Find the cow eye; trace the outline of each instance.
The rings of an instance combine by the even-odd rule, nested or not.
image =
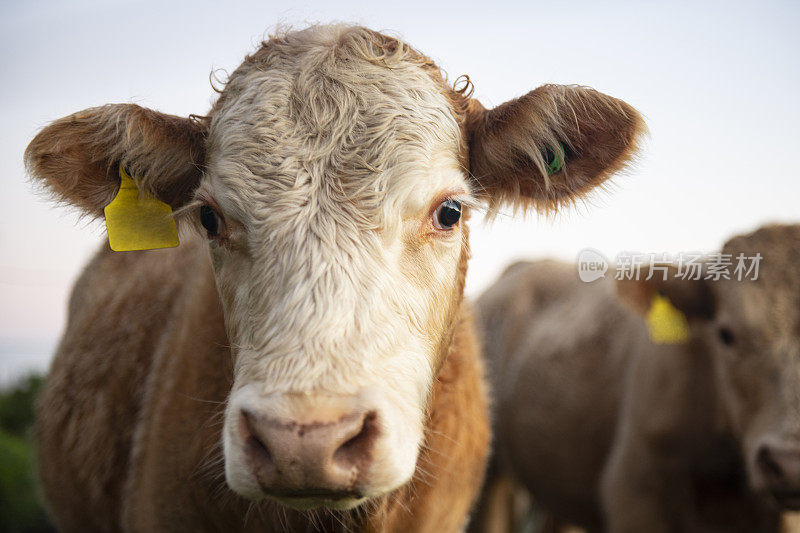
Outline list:
[[[218,236],[220,231],[221,223],[219,216],[214,209],[207,205],[201,206],[199,215],[201,224],[207,231],[210,237]]]
[[[450,230],[459,222],[462,210],[460,202],[452,199],[447,199],[439,205],[433,214],[433,224],[436,229],[443,230]]]
[[[718,330],[718,335],[721,342],[727,346],[732,346],[735,344],[736,340],[734,335],[730,328],[722,326]]]

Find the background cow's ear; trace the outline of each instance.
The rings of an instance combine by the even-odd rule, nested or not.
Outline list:
[[[140,190],[146,190],[175,209],[189,201],[201,178],[205,144],[205,125],[198,119],[172,116],[131,104],[111,104],[85,110],[58,120],[44,128],[31,142],[25,152],[25,165],[32,178],[39,180],[60,200],[77,206],[91,216],[101,216],[104,208],[115,196],[120,185],[119,166],[124,166],[137,180]]]
[[[715,309],[715,299],[709,282],[703,279],[683,279],[676,276],[677,270],[673,267],[669,267],[666,277],[661,269],[653,272],[651,278],[649,268],[642,269],[638,279],[630,279],[616,280],[616,288],[618,296],[623,303],[636,312],[645,315],[650,309],[655,295],[659,294],[668,298],[671,304],[689,318],[711,319],[714,315]]]
[[[622,101],[585,87],[575,86],[546,85],[488,111],[476,100],[469,101],[466,123],[470,154],[470,171],[476,182],[477,194],[484,194],[492,206],[506,204],[515,207],[534,207],[538,209],[552,209],[584,195],[630,162],[646,129],[643,119],[634,108]]]

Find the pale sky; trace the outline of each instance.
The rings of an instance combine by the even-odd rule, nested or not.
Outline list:
[[[468,73],[476,86],[475,96],[489,108],[546,83],[580,83],[621,98],[643,112],[652,134],[634,170],[615,179],[613,188],[593,196],[587,204],[549,219],[532,217],[525,221],[503,217],[490,226],[472,223],[473,260],[468,280],[468,294],[479,294],[512,259],[550,257],[572,260],[583,247],[594,247],[612,258],[621,251],[670,252],[717,249],[727,237],[770,221],[798,222],[800,193],[800,98],[800,5],[796,2],[607,2],[577,1],[387,2],[339,0],[332,2],[60,2],[0,3],[0,115],[5,121],[0,133],[0,177],[6,208],[0,224],[0,381],[11,366],[44,364],[63,328],[67,293],[83,264],[104,238],[104,225],[79,219],[75,213],[37,196],[23,174],[22,154],[29,140],[48,122],[78,110],[110,102],[132,102],[177,115],[207,112],[214,95],[208,80],[211,69],[233,70],[277,22],[301,27],[310,22],[346,21],[393,32],[436,60],[453,79]]]

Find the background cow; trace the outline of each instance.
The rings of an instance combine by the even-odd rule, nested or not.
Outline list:
[[[534,498],[558,517],[593,530],[604,528],[614,532],[659,531],[776,531],[782,509],[800,509],[800,226],[769,226],[750,234],[733,238],[722,248],[725,254],[763,255],[757,280],[689,281],[657,273],[648,281],[642,280],[580,282],[576,266],[547,261],[513,264],[478,303],[496,399],[497,459],[489,494],[503,487],[509,475],[529,489]],[[653,344],[642,316],[657,292],[665,296],[689,319],[690,338],[683,344]]]
[[[40,472],[53,514],[62,530],[303,530],[307,527],[455,531],[462,527],[481,479],[488,440],[485,389],[469,311],[461,300],[469,250],[465,221],[472,204],[553,207],[588,192],[626,164],[644,127],[637,111],[620,101],[583,87],[545,86],[488,112],[465,91],[451,90],[434,62],[395,39],[359,27],[321,26],[272,38],[235,70],[208,116],[183,119],[127,104],[87,109],[55,122],[35,137],[25,154],[28,170],[60,199],[96,217],[117,193],[121,166],[137,179],[138,188],[179,209],[183,224],[181,246],[171,250],[113,253],[104,245],[77,283],[70,304],[70,318],[39,408]]]

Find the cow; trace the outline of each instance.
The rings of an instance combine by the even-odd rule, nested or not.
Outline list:
[[[728,240],[721,253],[731,259],[730,280],[712,273],[709,261],[694,273],[665,270],[662,265],[642,269],[639,277],[609,273],[604,280],[582,283],[576,266],[551,260],[513,264],[477,302],[491,382],[496,392],[496,456],[490,471],[484,506],[516,497],[510,488],[520,485],[560,523],[571,523],[593,531],[628,532],[727,531],[776,531],[780,526],[782,510],[800,510],[800,226],[772,225]],[[657,339],[645,319],[656,296],[666,299],[687,323],[683,338]],[[494,509],[483,509],[484,525],[494,520],[520,521],[494,504]],[[748,279],[733,276],[739,255],[750,259]]]
[[[116,252],[103,245],[78,279],[69,303],[69,318],[38,407],[39,471],[51,514],[62,531],[281,531],[286,530],[457,531],[464,526],[481,482],[490,438],[486,387],[471,312],[462,297],[469,254],[467,221],[471,209],[552,208],[578,199],[628,165],[646,126],[629,104],[586,87],[546,85],[488,111],[472,96],[469,83],[451,86],[434,62],[400,40],[354,25],[320,25],[272,36],[231,74],[208,115],[182,118],[124,103],[83,110],[47,125],[29,144],[24,157],[29,174],[60,200],[95,218],[123,191],[170,207],[182,241],[177,248]]]

